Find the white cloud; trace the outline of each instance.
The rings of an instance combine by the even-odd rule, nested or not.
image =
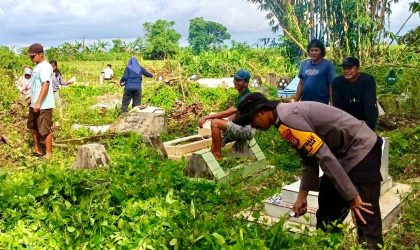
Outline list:
[[[89,40],[119,38],[128,39],[143,35],[143,22],[153,22],[158,19],[176,21],[175,29],[183,35],[184,43],[188,33],[189,19],[201,16],[207,20],[211,20],[225,25],[235,40],[246,40],[253,44],[258,38],[274,36],[265,17],[266,13],[259,11],[256,6],[245,0],[179,0],[175,1],[165,0],[73,0],[0,0],[0,22],[3,26],[0,30],[1,43],[8,45],[26,46],[33,42],[41,42],[47,45],[57,45],[67,41],[80,40],[84,38]],[[393,5],[391,20],[391,30],[395,32],[401,25],[408,12],[408,2],[413,0],[400,0],[399,4]],[[413,22],[418,25],[418,15],[407,25],[411,27]]]

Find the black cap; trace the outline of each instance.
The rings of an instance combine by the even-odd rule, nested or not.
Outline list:
[[[43,47],[42,45],[38,43],[35,43],[31,45],[30,46],[28,50],[28,53],[31,54],[41,53],[44,52]]]
[[[233,122],[238,125],[243,126],[250,124],[254,118],[256,113],[263,107],[274,108],[278,105],[279,101],[271,101],[267,99],[264,95],[258,92],[256,92],[248,95],[243,98],[240,102],[237,108],[238,110],[238,116]]]
[[[338,65],[341,66],[360,66],[360,63],[358,59],[353,57],[346,57],[348,58],[344,58],[342,64]]]

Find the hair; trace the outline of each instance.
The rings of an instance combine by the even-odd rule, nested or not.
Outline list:
[[[110,64],[106,64],[108,65],[106,66],[111,68],[113,66]]]
[[[56,77],[59,77],[57,76],[61,75],[61,73],[58,68],[58,64],[56,60],[51,60],[50,63],[51,65],[55,65],[56,66],[56,70],[54,72]]]
[[[270,106],[264,106],[258,109],[258,112],[263,111],[271,111],[275,109],[276,109],[277,105],[281,102],[279,100],[276,105],[274,107]]]
[[[312,39],[309,43],[307,47],[307,51],[309,54],[310,48],[316,47],[314,48],[319,48],[321,50],[321,54],[323,58],[326,54],[325,46],[322,41],[321,41],[317,39]]]

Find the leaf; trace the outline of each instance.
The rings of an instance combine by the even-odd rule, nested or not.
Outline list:
[[[123,219],[119,219],[118,224],[118,228],[123,229],[124,227],[124,220]]]
[[[92,218],[90,218],[90,224],[93,226],[95,222],[96,221]]]
[[[176,246],[178,243],[177,239],[175,238],[174,238],[170,241],[170,245],[172,246]]]
[[[67,209],[71,208],[71,206],[72,206],[70,202],[66,200],[65,203],[65,205]]]
[[[56,247],[57,245],[57,241],[56,243],[55,239],[51,238],[49,238],[48,243],[49,241],[49,246],[52,247]]]
[[[178,201],[174,199],[173,198],[173,189],[170,189],[168,193],[167,192],[166,201],[168,204],[172,204]]]
[[[196,218],[196,215],[195,208],[193,200],[191,200],[191,210],[190,208],[191,212],[191,213],[194,219]]]
[[[213,233],[212,235],[215,239],[218,245],[225,245],[225,240],[223,236],[217,233]]]
[[[76,229],[74,227],[68,226],[67,229],[67,231],[71,233],[75,231]]]

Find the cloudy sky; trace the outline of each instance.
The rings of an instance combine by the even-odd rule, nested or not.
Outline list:
[[[254,44],[261,38],[274,36],[265,18],[265,13],[258,10],[256,6],[245,0],[179,0],[173,1],[165,0],[35,0],[0,0],[0,45],[23,47],[37,41],[47,46],[56,46],[66,41],[72,42],[76,40],[81,41],[84,37],[89,42],[99,39],[108,40],[113,38],[130,39],[141,36],[143,32],[142,26],[143,22],[153,22],[158,19],[172,20],[176,22],[175,29],[184,36],[181,44],[186,45],[186,38],[188,34],[189,19],[201,16],[205,19],[215,21],[225,25],[235,41],[246,41],[250,44]],[[390,26],[391,31],[397,31],[409,14],[408,3],[415,0],[400,0],[398,4],[393,4]],[[412,17],[402,33],[414,28],[420,24],[419,15]]]

